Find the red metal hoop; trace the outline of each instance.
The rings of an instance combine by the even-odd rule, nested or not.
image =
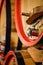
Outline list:
[[[13,51],[9,51],[5,57],[5,58],[2,65],[9,65],[9,64],[11,60],[15,60],[16,56],[15,56]]]
[[[15,20],[17,32],[20,39],[23,44],[27,46],[31,46],[37,44],[37,42],[41,39],[42,35],[42,33],[38,35],[38,39],[37,39],[33,41],[34,40],[29,40],[29,39],[26,35],[23,29],[22,21],[21,8],[21,0],[15,0]]]
[[[1,13],[4,2],[4,0],[1,0],[0,11],[0,15],[1,17]]]

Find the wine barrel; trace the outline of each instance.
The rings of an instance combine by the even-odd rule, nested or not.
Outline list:
[[[14,55],[12,52],[10,52],[7,54],[3,63],[3,65],[35,65],[34,61],[33,60],[29,54],[26,50],[22,50],[20,51],[16,51]],[[9,60],[8,61],[8,59],[9,59]]]
[[[10,65],[10,63],[12,60],[15,61],[16,59],[16,57],[13,51],[9,51],[5,57],[3,62],[2,65]],[[14,62],[14,63],[15,63],[16,62]],[[13,64],[13,63],[12,62],[12,64]],[[16,63],[16,65],[17,65],[17,64]]]
[[[14,50],[17,49],[18,44],[21,45],[19,48],[21,47],[21,49],[25,49],[29,47],[22,44],[22,42],[20,40],[17,34],[17,32],[11,32],[11,45],[10,46],[11,46],[11,49],[13,49]],[[22,46],[22,47],[21,47]]]
[[[23,50],[15,52],[16,57],[18,65],[35,65],[34,61],[33,60],[26,50]]]
[[[11,23],[12,21],[11,28],[11,44],[10,45],[12,50],[13,48],[13,50],[17,48],[19,40],[18,42],[18,38],[17,31],[14,30],[16,29],[15,26],[14,22],[15,20],[13,14],[14,16],[14,10],[13,12],[14,8],[14,0],[13,1],[11,0]],[[6,8],[5,4],[7,2],[5,0],[1,0],[3,3],[3,6],[1,12],[1,26],[0,24],[1,28],[0,37],[2,43],[1,44],[5,46],[6,44]],[[26,46],[22,45],[23,50]],[[3,1],[4,1],[5,2],[3,2]],[[2,5],[2,4],[1,3],[1,5]],[[12,9],[13,9],[13,10],[12,11]]]
[[[43,62],[43,50],[40,50],[34,47],[31,47],[27,49],[28,53],[30,54],[34,61],[35,62]]]
[[[17,1],[19,0],[16,0],[15,3],[15,22],[18,35],[22,43],[27,46],[31,46],[37,44],[41,38],[43,34],[43,33],[42,31],[39,35],[38,33],[38,38],[37,38],[34,40],[32,40],[25,34],[23,26],[22,21],[21,8],[21,0]],[[43,10],[40,12],[39,13],[38,18],[39,17],[41,13],[43,17]],[[37,19],[37,16],[36,16],[38,12],[35,14],[35,15]],[[30,19],[32,18],[28,18],[31,20],[33,19],[34,21],[34,18]],[[32,15],[32,17],[33,17],[33,16]],[[29,20],[29,22],[30,22],[30,21]]]

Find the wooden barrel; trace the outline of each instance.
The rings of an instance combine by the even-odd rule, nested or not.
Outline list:
[[[28,53],[30,54],[34,61],[35,62],[43,62],[43,50],[40,50],[34,47],[31,47],[27,49]]]
[[[19,42],[19,38],[17,34],[17,32],[11,32],[11,49],[14,49],[12,50],[17,49],[18,43],[21,44],[22,48],[23,49],[27,49],[25,48],[29,47],[22,44],[21,43],[23,42]]]
[[[2,65],[11,65],[12,64],[13,65],[16,64],[17,65],[16,57],[13,51],[10,51],[6,55],[3,62]],[[14,62],[12,63],[13,60]],[[16,61],[16,63],[15,62]],[[10,63],[11,63],[11,64]]]
[[[19,65],[35,65],[34,61],[33,60],[27,51],[28,50],[23,50],[19,51],[15,53],[18,64]]]
[[[15,3],[15,21],[17,32],[19,37],[23,44],[24,42],[24,45],[29,46],[31,46],[37,44],[41,38],[43,34],[43,33],[42,31],[39,35],[38,33],[38,38],[37,38],[34,40],[29,39],[29,38],[25,33],[23,27],[22,21],[21,8],[21,0],[20,1],[16,0]],[[38,13],[41,14],[42,14],[43,17],[43,9],[42,12]],[[34,18],[30,19],[32,18],[28,18],[31,20],[33,19],[34,21]],[[37,17],[36,14],[35,16]],[[38,15],[38,16],[39,16],[40,15]],[[33,17],[33,16],[32,15],[32,17]],[[30,21],[29,20],[29,22],[30,22]]]
[[[29,54],[26,50],[22,50],[20,51],[16,51],[15,54],[11,52],[8,53],[3,63],[5,65],[35,65],[34,61],[33,60]],[[12,57],[11,58],[11,56],[12,56]],[[8,60],[8,58],[9,58],[9,59]]]
[[[11,29],[11,47],[14,51],[15,47],[16,49],[18,45],[18,37],[17,32],[15,27],[15,23],[14,20],[15,22],[14,15],[14,0],[13,1],[11,0],[11,22],[12,20]],[[0,33],[0,38],[2,43],[1,44],[5,46],[7,44],[5,42],[6,38],[5,40],[6,36],[6,8],[5,3],[7,3],[3,0],[4,1],[1,13],[1,23],[0,27],[1,25],[0,30],[1,30]],[[22,49],[23,48],[26,46],[22,45]],[[0,1],[1,3],[1,0]]]

